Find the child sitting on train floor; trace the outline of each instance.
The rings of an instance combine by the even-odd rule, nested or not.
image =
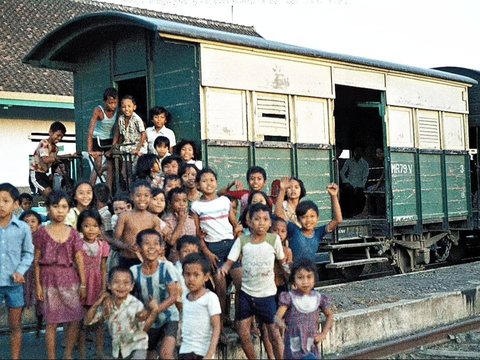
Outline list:
[[[148,153],[157,154],[155,142],[156,138],[162,136],[168,138],[169,142],[169,147],[168,152],[172,152],[173,147],[176,145],[176,140],[175,133],[170,129],[165,126],[171,123],[172,117],[170,113],[164,107],[154,106],[150,111],[150,119],[153,126],[148,127],[146,130],[146,136],[148,144]],[[163,157],[166,155],[164,153]]]

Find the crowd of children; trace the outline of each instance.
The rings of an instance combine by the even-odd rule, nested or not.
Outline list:
[[[332,202],[333,218],[326,226],[317,226],[320,211],[314,202],[302,198],[309,195],[299,178],[276,179],[277,197],[265,194],[268,173],[260,166],[249,167],[246,175],[248,190],[239,179],[219,188],[216,171],[199,162],[195,142],[188,140],[176,141],[174,132],[164,126],[171,121],[170,112],[158,106],[151,110],[152,127],[145,128],[142,119],[135,113],[136,105],[133,96],[125,96],[120,100],[121,114],[111,127],[102,128],[102,122],[115,116],[118,99],[115,89],[106,89],[103,105],[95,109],[90,128],[89,152],[95,164],[100,165],[99,157],[108,156],[111,144],[124,143],[135,157],[135,170],[129,191],[111,197],[111,180],[100,184],[95,177],[76,183],[71,194],[53,190],[46,173],[58,158],[56,145],[66,132],[59,122],[51,125],[48,139],[39,144],[30,173],[32,189],[45,196],[48,215],[47,222],[31,209],[33,198],[7,183],[0,185],[0,253],[8,255],[9,262],[2,271],[0,294],[7,302],[11,331],[11,356],[18,359],[21,349],[21,315],[23,306],[35,306],[39,327],[46,323],[45,338],[48,358],[55,358],[57,326],[65,328],[65,358],[71,358],[76,346],[80,357],[86,357],[85,343],[89,332],[95,332],[96,358],[104,358],[104,323],[111,336],[113,358],[126,358],[199,359],[214,357],[222,332],[228,326],[236,329],[247,359],[257,358],[251,337],[258,325],[269,358],[319,358],[318,347],[333,324],[333,307],[330,300],[315,290],[317,270],[314,260],[320,243],[325,234],[334,230],[342,221],[337,184],[331,184],[326,188]],[[235,295],[235,318],[230,317],[229,285]],[[326,316],[326,321],[319,332],[320,311]]]

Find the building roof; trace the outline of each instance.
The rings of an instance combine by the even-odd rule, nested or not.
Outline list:
[[[63,95],[73,96],[73,78],[71,72],[32,67],[33,66],[22,63],[22,58],[43,38],[52,31],[68,21],[80,15],[102,11],[111,10],[146,16],[153,19],[163,19],[202,28],[213,29],[223,32],[228,32],[256,37],[260,37],[253,27],[160,12],[108,3],[103,3],[91,0],[0,0],[0,91]]]

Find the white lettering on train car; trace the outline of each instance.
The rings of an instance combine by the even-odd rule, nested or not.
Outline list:
[[[401,174],[413,174],[413,164],[405,164],[399,163],[395,163],[391,165],[391,173],[392,175]]]

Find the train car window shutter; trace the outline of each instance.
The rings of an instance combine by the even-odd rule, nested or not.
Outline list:
[[[288,107],[288,97],[285,95],[261,94],[256,94],[255,101],[255,140],[267,140],[271,138],[284,138],[287,142],[290,135]]]
[[[464,116],[461,114],[444,113],[442,124],[443,143],[444,149],[449,150],[465,150],[465,125]]]
[[[418,128],[419,144],[420,148],[429,149],[440,149],[440,142],[439,121],[438,112],[432,111],[418,111]]]

